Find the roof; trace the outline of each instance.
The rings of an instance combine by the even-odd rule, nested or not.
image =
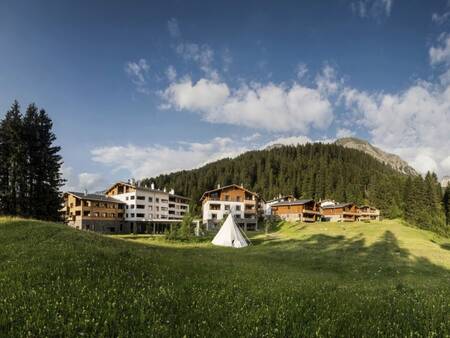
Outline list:
[[[216,191],[220,191],[229,188],[234,187],[245,191],[251,194],[259,197],[259,195],[258,194],[247,189],[239,185],[235,184],[230,184],[232,185],[229,185],[214,189],[204,192],[201,198],[200,197],[200,201],[204,199],[205,195]]]
[[[287,205],[303,205],[310,202],[314,202],[314,200],[312,199],[302,199],[300,200],[290,201],[280,202],[272,205],[272,207]]]
[[[354,205],[354,203],[353,202],[349,202],[347,203],[343,203],[332,205],[326,206],[322,206],[323,209],[332,209],[345,207],[350,205]]]
[[[124,202],[114,198],[108,196],[97,194],[86,194],[82,192],[70,192],[66,192],[80,199],[85,200],[92,200],[105,202],[118,203],[124,203]]]
[[[166,193],[170,195],[171,196],[179,197],[185,199],[190,200],[190,198],[181,195],[173,194],[169,193],[171,192],[164,192],[163,190],[155,189],[147,188],[149,187],[140,186],[133,184],[121,181],[115,183],[104,192],[106,192],[110,191],[112,188],[119,184],[120,184],[133,188],[137,190],[152,192],[162,193]]]

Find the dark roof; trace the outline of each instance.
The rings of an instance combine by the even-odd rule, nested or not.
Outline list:
[[[204,192],[200,200],[204,200],[203,199],[206,194],[225,189],[233,187],[235,187],[239,189],[241,189],[253,195],[259,196],[258,194],[247,189],[239,185],[235,184],[230,184],[232,185],[229,185],[214,189]]]
[[[300,199],[302,200],[289,201],[281,202],[271,205],[273,206],[290,205],[301,205],[314,201],[313,199]]]
[[[346,207],[347,206],[355,204],[351,202],[347,202],[349,203],[342,203],[333,205],[325,206],[321,207],[324,209],[330,209]]]
[[[92,200],[105,202],[120,203],[124,203],[124,202],[114,198],[108,196],[97,194],[86,194],[82,192],[70,192],[66,192],[80,199],[85,200]]]

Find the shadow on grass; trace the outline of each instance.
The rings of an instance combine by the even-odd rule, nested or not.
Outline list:
[[[450,243],[443,243],[445,244],[441,244],[440,246],[442,249],[449,250],[450,252]]]

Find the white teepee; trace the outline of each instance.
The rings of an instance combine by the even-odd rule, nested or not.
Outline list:
[[[231,247],[238,248],[249,246],[243,234],[235,222],[233,217],[230,213],[226,220],[214,238],[212,242],[214,245]]]

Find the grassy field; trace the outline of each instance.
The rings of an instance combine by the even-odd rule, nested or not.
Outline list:
[[[267,235],[260,233],[252,236],[253,245],[241,250],[213,247],[207,241],[194,243],[167,242],[162,237],[140,236],[106,236],[73,230],[58,224],[12,219],[0,219],[0,335],[9,337],[72,336],[119,337],[134,336],[256,336],[318,336],[341,337],[409,336],[450,337],[450,240],[428,232],[404,226],[398,221],[346,224],[326,223],[307,225],[284,224]]]

